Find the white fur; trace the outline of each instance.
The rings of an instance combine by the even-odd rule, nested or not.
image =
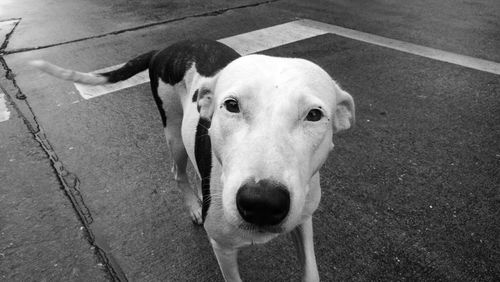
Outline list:
[[[167,118],[165,133],[174,161],[173,170],[179,187],[184,193],[185,201],[194,222],[201,223],[201,213],[200,190],[191,188],[186,173],[186,164],[188,156],[198,173],[194,151],[196,129],[200,115],[212,121],[209,133],[212,145],[211,202],[204,224],[224,277],[228,281],[240,281],[237,263],[237,249],[243,246],[267,242],[282,233],[291,232],[304,270],[303,281],[315,281],[319,279],[313,247],[312,215],[319,203],[321,195],[319,170],[333,148],[332,134],[350,128],[354,121],[354,103],[352,97],[338,86],[325,71],[313,63],[302,59],[280,58],[261,55],[249,55],[235,60],[214,77],[204,77],[197,73],[194,63],[186,73],[182,81],[173,86],[160,82],[158,90]],[[289,214],[279,228],[272,232],[265,229],[248,230],[240,228],[244,222],[236,208],[236,194],[243,183],[249,179],[272,179],[287,187],[291,200]],[[76,72],[58,67],[43,61],[35,61],[31,64],[50,74],[63,79],[89,84],[102,84],[107,82],[104,77],[93,74]],[[240,113],[231,113],[224,108],[224,101],[229,98],[238,100]],[[319,121],[309,121],[305,118],[311,109],[320,109],[324,116]],[[198,99],[198,105],[192,102],[193,93],[199,88],[210,95]]]
[[[215,93],[211,127],[209,132],[212,142],[213,156],[217,160],[214,165],[211,182],[212,202],[216,207],[209,210],[205,223],[205,229],[212,240],[219,263],[226,264],[235,257],[233,250],[246,245],[268,242],[278,234],[259,230],[247,231],[239,228],[243,221],[236,207],[236,193],[246,179],[273,179],[285,185],[289,189],[291,200],[290,212],[282,225],[282,233],[293,231],[304,266],[304,280],[309,281],[317,281],[318,277],[312,240],[312,214],[317,208],[321,195],[319,180],[319,169],[325,161],[329,152],[333,149],[332,134],[350,128],[354,121],[354,103],[352,97],[338,86],[324,70],[309,61],[299,59],[270,57],[262,55],[249,55],[234,61],[221,71],[214,88]],[[229,98],[238,100],[240,113],[229,112],[224,107],[224,101]],[[304,120],[311,109],[321,109],[324,114],[322,119],[315,122]],[[224,275],[234,282],[240,279],[236,271],[230,271]],[[227,271],[221,266],[223,272]]]
[[[104,84],[108,82],[106,77],[91,73],[87,73],[79,72],[73,70],[65,69],[42,60],[34,60],[29,62],[29,64],[37,68],[58,78],[79,83],[91,85],[99,85]]]

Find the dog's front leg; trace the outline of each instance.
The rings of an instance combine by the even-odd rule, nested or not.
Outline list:
[[[240,277],[238,267],[237,260],[238,248],[227,248],[222,246],[212,239],[210,239],[212,246],[225,281],[230,282],[237,282],[242,281]]]
[[[298,254],[299,260],[302,265],[303,269],[303,281],[308,282],[319,281],[319,277],[314,250],[313,236],[312,217],[311,217],[305,221],[305,222],[294,229],[291,233]]]

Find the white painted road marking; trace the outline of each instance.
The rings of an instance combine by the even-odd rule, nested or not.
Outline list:
[[[291,22],[270,27],[230,37],[218,40],[218,41],[227,45],[234,49],[240,54],[245,55],[262,51],[301,40],[328,33],[329,32],[313,27],[309,27],[303,24],[301,20]]]
[[[8,120],[10,117],[10,113],[7,106],[7,102],[5,98],[5,94],[0,90],[0,122],[2,122]]]
[[[500,63],[458,54],[428,47],[388,38],[337,26],[311,20],[304,19],[300,20],[303,25],[313,29],[318,29],[344,37],[384,47],[424,57],[436,60],[450,63],[478,70],[495,74],[500,75]]]
[[[500,63],[495,62],[458,54],[397,40],[375,35],[333,25],[306,19],[298,20],[218,40],[218,41],[228,45],[243,55],[254,53],[312,37],[325,34],[335,34],[344,37],[416,55],[436,60],[450,63],[474,69],[500,75]],[[98,86],[93,86],[78,84],[75,83],[75,86],[85,100],[114,92],[140,84],[148,82],[149,78],[148,72],[144,71],[129,79],[118,83]],[[95,71],[96,72],[103,72],[118,68],[123,64],[118,65]]]

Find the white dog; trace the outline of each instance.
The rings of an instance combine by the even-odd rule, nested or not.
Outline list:
[[[100,74],[84,73],[63,69],[43,61],[35,61],[31,63],[44,71],[60,78],[86,84],[105,84],[124,80],[144,70],[149,69],[152,91],[162,119],[168,144],[174,161],[173,170],[179,187],[184,193],[184,200],[193,221],[204,225],[226,281],[240,281],[237,263],[237,252],[240,247],[257,243],[264,243],[281,234],[291,232],[304,268],[303,281],[319,281],[313,245],[312,215],[319,203],[321,195],[319,170],[333,148],[332,134],[350,128],[354,121],[354,103],[352,97],[340,88],[325,71],[315,64],[303,59],[250,55],[242,57],[229,47],[215,41],[205,40],[187,40],[175,44],[161,51],[151,51],[132,60],[118,70]],[[201,189],[192,189],[187,177],[186,166],[189,157],[202,181]]]

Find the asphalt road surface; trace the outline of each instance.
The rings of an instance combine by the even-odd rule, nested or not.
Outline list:
[[[464,1],[342,1],[258,0],[222,1],[161,1],[25,0],[0,2],[0,281],[219,281],[223,280],[203,229],[191,224],[170,171],[171,162],[159,117],[148,84],[138,83],[86,100],[75,84],[54,79],[27,66],[28,59],[43,59],[79,71],[92,71],[120,64],[137,55],[186,38],[241,39],[247,32],[257,32],[258,37],[242,44],[251,52],[307,58],[325,68],[355,99],[357,123],[354,129],[334,137],[335,148],[322,170],[322,202],[314,217],[315,245],[320,276],[323,281],[500,281],[500,20],[500,3],[496,0]],[[298,281],[301,271],[289,236],[283,236],[265,245],[243,249],[238,260],[244,281]],[[329,31],[293,34],[294,23],[303,19],[363,33],[359,39]],[[269,33],[271,27],[284,24],[285,30],[276,35]],[[374,35],[390,42],[384,47],[372,40]],[[293,39],[281,41],[281,35],[290,35]],[[402,51],[395,47],[399,44],[410,47]],[[428,47],[429,56],[417,51]],[[458,57],[458,62],[446,59]]]

